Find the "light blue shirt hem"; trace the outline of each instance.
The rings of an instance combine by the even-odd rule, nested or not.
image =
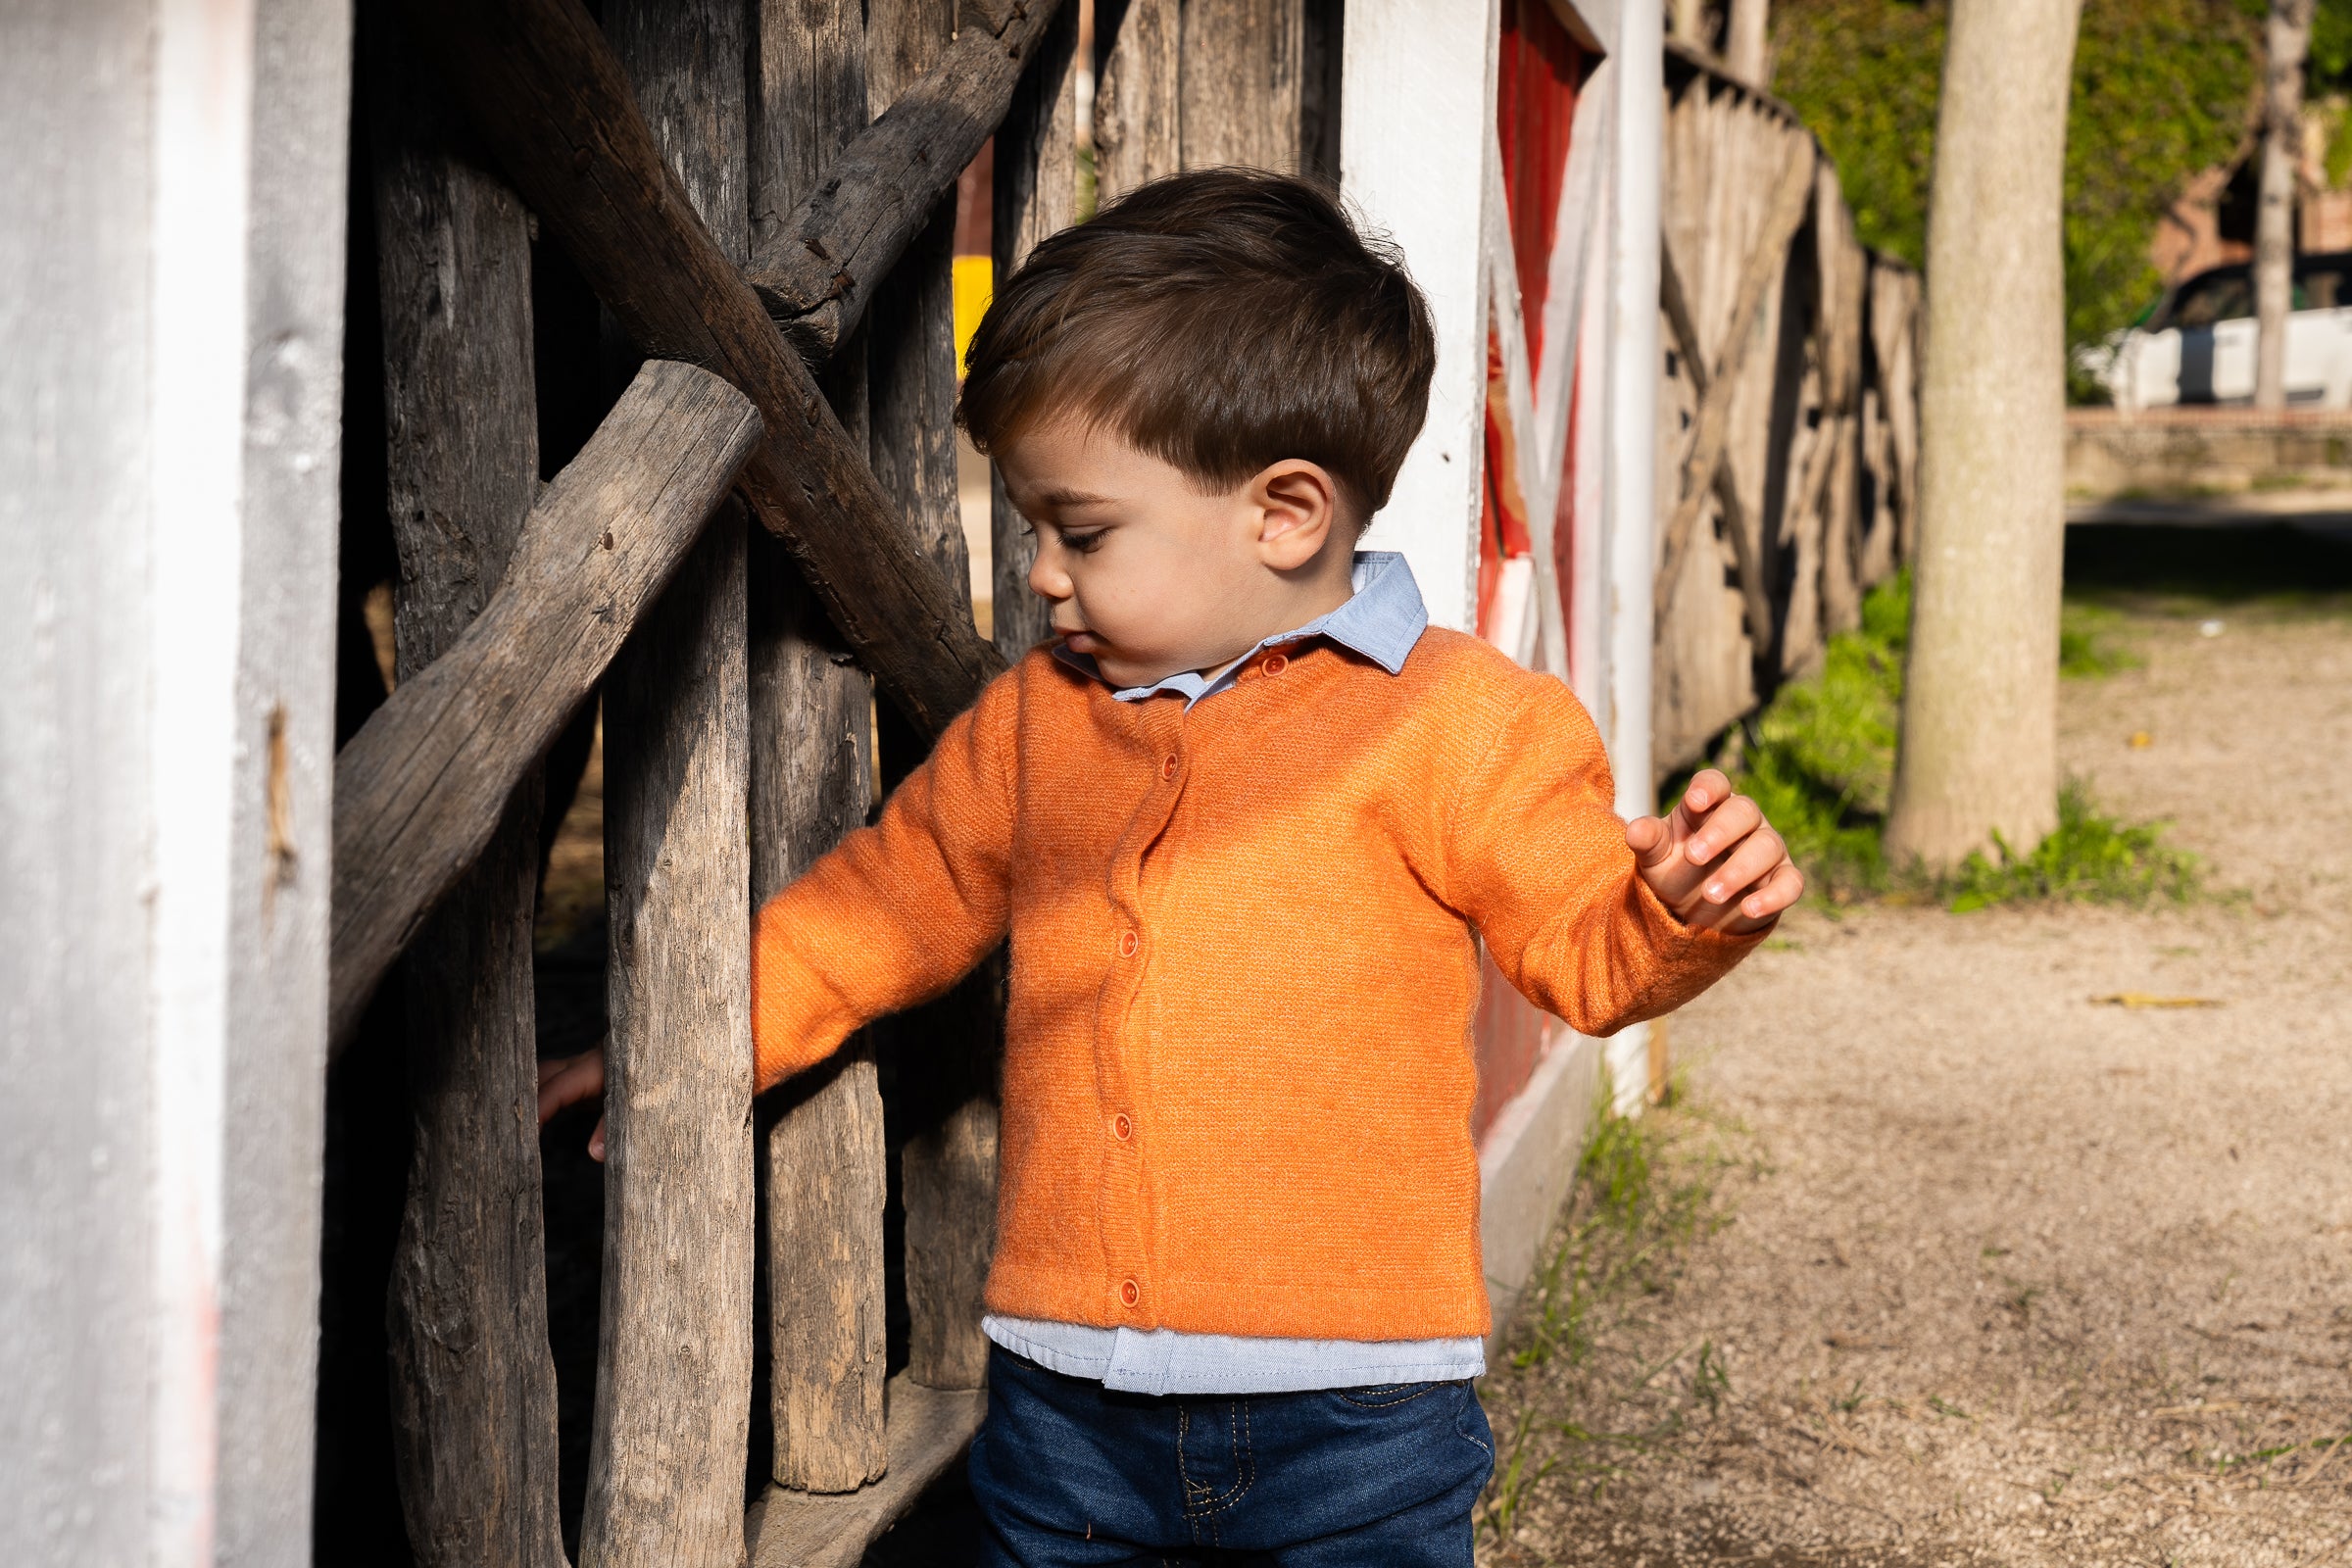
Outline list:
[[[1234,1395],[1288,1393],[1392,1383],[1464,1380],[1481,1376],[1487,1370],[1483,1338],[1374,1342],[1263,1338],[1102,1327],[988,1315],[983,1317],[983,1330],[995,1344],[1064,1375],[1102,1382],[1107,1389],[1152,1396]]]

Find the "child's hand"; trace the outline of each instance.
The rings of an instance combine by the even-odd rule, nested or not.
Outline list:
[[[602,1096],[605,1091],[605,1057],[601,1045],[575,1056],[538,1062],[538,1118],[541,1126],[561,1110],[573,1103]],[[601,1115],[587,1145],[590,1157],[601,1162],[606,1155],[606,1129]]]
[[[1695,775],[1670,818],[1642,817],[1627,825],[1626,840],[1637,856],[1639,873],[1663,904],[1686,925],[1739,935],[1760,930],[1802,896],[1804,880],[1753,800],[1734,793],[1724,773],[1710,767]]]

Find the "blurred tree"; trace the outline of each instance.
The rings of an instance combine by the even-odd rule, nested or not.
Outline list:
[[[1896,863],[1915,858],[1939,872],[1999,842],[2027,854],[2057,824],[2056,703],[2062,550],[2065,383],[2063,224],[2071,72],[2082,0],[1953,0],[1937,114],[1921,383],[1921,512],[1910,644],[1886,849]]]
[[[2258,327],[2254,406],[2280,411],[2286,406],[2285,364],[2295,244],[2294,222],[2301,149],[2301,112],[2304,67],[2313,21],[2313,0],[2271,0],[2266,29],[2259,203],[2254,276]]]
[[[2163,212],[2197,171],[2235,158],[2253,129],[2263,0],[2085,0],[2074,63],[2067,141],[2065,232],[2066,332],[2069,348],[2096,342],[2143,315],[2162,287],[2148,246]],[[1927,201],[1947,14],[1942,0],[1779,0],[1774,16],[1775,89],[1798,110],[1835,161],[1862,241],[1917,267],[1925,262]],[[2352,80],[2352,0],[2323,0],[2313,41],[2315,72],[2325,54],[2341,79]],[[2096,394],[2086,377],[2069,384],[2078,398]]]

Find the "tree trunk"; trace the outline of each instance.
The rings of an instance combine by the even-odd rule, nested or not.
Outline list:
[[[887,1346],[884,1241],[887,1164],[882,1108],[871,1047],[855,1039],[831,1064],[789,1085],[763,1137],[765,1266],[773,1480],[808,1492],[844,1492],[880,1478],[888,1462],[884,1409]],[[779,541],[757,533],[751,540],[752,894],[756,908],[865,819],[872,792],[872,680],[856,665]],[[843,147],[867,125],[866,39],[858,0],[762,0],[757,11],[753,126],[755,230],[788,232],[787,219],[819,187]],[[867,449],[866,336],[860,328],[840,345],[820,378],[834,411],[859,450]]]
[[[2254,404],[2258,409],[2282,410],[2286,405],[2286,345],[2291,307],[2296,185],[2300,152],[2300,112],[2304,67],[2313,16],[2313,0],[2272,0],[2268,13],[2263,112],[2264,124],[2254,271],[2258,335]]]
[[[1725,66],[1731,74],[1760,89],[1769,89],[1769,0],[1730,0],[1724,51]]]
[[[588,1568],[736,1568],[744,1556],[743,1502],[751,1396],[755,1210],[751,1126],[749,759],[745,590],[746,510],[733,499],[722,505],[662,601],[615,662],[606,684],[606,857],[611,937],[607,1195],[599,1366],[581,1555]],[[725,260],[740,268],[749,258],[746,9],[722,0],[607,0],[604,22],[664,160]]]
[[[1928,321],[1921,393],[1921,517],[1912,631],[1887,851],[1943,869],[1998,837],[2022,855],[2054,826],[2056,804],[2055,713],[2063,526],[2064,355],[2061,218],[2066,119],[2080,0],[1954,0],[1941,90],[1928,249]]]
[[[404,964],[414,1150],[388,1304],[394,1445],[409,1538],[423,1568],[564,1568],[558,1505],[557,1396],[547,1330],[540,1156],[536,1134],[532,953],[540,784],[536,767],[523,776],[488,848],[420,931]],[[527,215],[512,191],[464,153],[458,117],[396,26],[376,26],[368,37],[383,325],[388,508],[402,562],[395,623],[401,678],[420,673],[473,622],[503,572],[536,496],[538,465]]]

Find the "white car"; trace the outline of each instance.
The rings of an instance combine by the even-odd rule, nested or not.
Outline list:
[[[2253,395],[2257,331],[2250,265],[2239,264],[2207,270],[2173,287],[2143,321],[2121,335],[2107,355],[2094,357],[2089,368],[2107,385],[2118,408],[2138,409],[2192,404],[2247,406]],[[2352,409],[2352,252],[2297,257],[2286,351],[2286,389],[2290,406]]]

